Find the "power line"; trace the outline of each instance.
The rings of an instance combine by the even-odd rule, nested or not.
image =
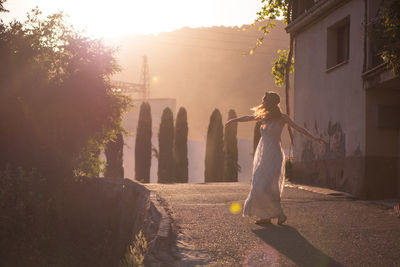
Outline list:
[[[263,34],[261,31],[260,34],[249,34],[245,32],[248,30],[243,30],[243,28],[237,28],[236,32],[222,30],[217,26],[215,27],[191,28],[187,27],[176,30],[172,32],[163,32],[159,34],[163,35],[162,34],[176,33],[180,31],[186,30],[201,31],[211,33],[224,34],[226,35],[237,36],[237,33],[239,33],[243,36],[247,36],[250,38],[256,37],[255,38],[262,36]],[[230,29],[227,27],[222,27],[225,29]],[[255,25],[257,26],[252,26],[254,27],[258,27],[260,25]],[[250,28],[253,27],[248,25],[246,25]],[[274,25],[272,29],[274,29],[275,26]],[[234,30],[233,26],[231,29]]]
[[[187,39],[200,40],[213,42],[224,43],[244,44],[244,43],[248,44],[251,42],[255,43],[257,39],[253,39],[252,41],[240,40],[235,40],[237,41],[232,40],[228,40],[216,39],[207,38],[188,36],[184,36],[180,35],[182,36],[178,36],[181,39]],[[268,38],[264,38],[264,41],[279,41],[286,42],[289,41],[282,38],[270,38],[266,37]],[[166,38],[164,37],[171,38],[175,38],[177,37],[176,35],[174,36],[162,36],[162,38]],[[157,41],[158,41],[157,38],[158,37],[152,37]],[[150,39],[150,36],[149,38],[146,39]]]
[[[157,42],[158,44],[153,43],[153,45],[159,45],[166,44],[175,46],[179,45],[180,46],[191,47],[195,47],[203,49],[212,49],[225,51],[229,51],[240,52],[240,54],[247,54],[248,52],[251,48],[250,47],[246,49],[236,49],[223,47],[207,46],[192,44],[187,44],[174,42],[158,41]],[[256,49],[256,53],[261,54],[268,54],[270,53],[262,52],[261,52]]]
[[[180,42],[170,41],[159,40],[155,40],[150,44],[155,45],[160,45],[165,44],[169,45],[178,46],[195,47],[205,49],[213,49],[225,51],[232,51],[239,52],[242,54],[246,54],[256,45],[240,49],[241,48],[234,49],[236,48],[219,47],[215,46],[208,46],[196,44],[189,44]],[[262,49],[262,47],[257,47],[259,48],[255,49],[255,53],[262,54],[269,54],[271,53],[263,52],[267,49]]]

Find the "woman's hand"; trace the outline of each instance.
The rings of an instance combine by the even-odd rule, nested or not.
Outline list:
[[[230,119],[232,120],[228,120],[225,124],[225,126],[226,126],[236,121],[234,120],[236,119]]]

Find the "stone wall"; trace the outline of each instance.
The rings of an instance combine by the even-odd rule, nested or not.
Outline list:
[[[55,258],[60,260],[59,265],[64,266],[117,266],[132,241],[140,230],[144,230],[145,234],[153,232],[158,226],[149,220],[149,209],[150,205],[149,192],[145,187],[128,179],[85,178],[81,178],[77,181],[69,183],[58,190],[55,196],[55,232],[59,243],[53,248]]]

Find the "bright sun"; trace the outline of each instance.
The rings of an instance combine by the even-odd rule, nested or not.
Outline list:
[[[97,37],[106,36],[112,36],[124,34],[155,34],[165,31],[171,31],[185,26],[192,27],[220,25],[238,25],[247,23],[251,23],[257,9],[249,2],[258,2],[260,1],[238,0],[204,0],[200,1],[194,0],[116,0],[112,1],[106,0],[91,1],[87,0],[71,0],[67,2],[69,7],[66,13],[71,14],[71,19],[77,26],[86,28],[89,33]],[[232,12],[228,7],[229,5],[244,5],[239,13]]]
[[[90,1],[81,1],[80,8],[67,13],[71,14],[71,21],[79,27],[87,28],[88,33],[98,36],[109,36],[130,33],[140,33],[142,34],[157,33],[157,28],[147,17],[148,12],[151,7],[147,4],[147,1],[132,1],[114,0],[110,6],[111,1],[98,1],[94,6],[94,3]]]
[[[197,1],[193,1],[171,0],[167,1],[163,0],[133,0],[129,1],[125,0],[115,0],[111,2],[103,0],[94,1],[70,0],[64,9],[65,13],[69,14],[71,20],[77,27],[86,29],[88,33],[98,37],[105,36],[111,36],[123,34],[156,34],[163,31],[169,31],[185,26],[181,24],[186,22],[187,26],[198,26],[197,24],[204,24],[204,5],[200,6]],[[214,0],[205,0],[205,2],[211,2]]]
[[[6,6],[11,12],[5,15],[11,20],[14,16],[21,17],[32,8],[36,6],[46,15],[60,11],[62,11],[70,16],[70,22],[75,25],[77,29],[85,29],[89,35],[96,37],[102,37],[131,34],[155,34],[165,31],[170,31],[185,27],[203,27],[223,25],[228,26],[238,26],[244,24],[252,23],[261,5],[259,0],[167,0],[88,0],[25,0],[11,1],[6,1]]]

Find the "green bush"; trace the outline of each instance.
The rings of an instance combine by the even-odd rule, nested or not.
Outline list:
[[[134,246],[130,245],[126,253],[120,263],[120,267],[143,267],[144,265],[144,259],[148,249],[148,245],[147,241],[142,232],[141,230],[138,235],[137,234],[133,245]]]
[[[123,159],[123,153],[124,141],[123,136],[121,132],[120,132],[116,134],[114,138],[107,143],[105,151],[106,159],[107,163],[106,164],[105,173],[105,177],[116,178],[123,178],[124,176]]]
[[[238,163],[238,155],[237,132],[237,123],[233,123],[225,126],[224,141],[224,181],[231,182],[238,182],[238,172],[240,171],[240,167]],[[229,110],[228,115],[228,120],[232,119],[237,117],[235,110]]]
[[[136,134],[135,147],[135,180],[145,183],[150,183],[150,174],[152,151],[152,145],[151,141],[152,133],[152,126],[151,107],[149,103],[143,102],[140,107],[139,116]]]
[[[173,146],[174,138],[174,125],[173,114],[171,109],[167,107],[164,110],[162,114],[159,132],[159,146],[158,169],[158,183],[173,183],[175,179],[173,174],[174,170]]]
[[[211,115],[207,133],[206,147],[205,164],[205,182],[219,182],[223,181],[224,160],[223,141],[223,131],[222,116],[219,110],[215,109]]]
[[[174,143],[174,149],[175,169],[174,174],[176,182],[180,182],[187,183],[188,181],[188,146],[187,142],[188,138],[188,132],[187,113],[185,108],[181,107],[178,111],[175,124]]]
[[[67,23],[62,13],[54,14],[42,19],[41,12],[36,9],[31,12],[25,22],[14,21],[9,24],[0,23],[0,152],[0,166],[10,163],[14,166],[21,166],[25,169],[35,168],[49,178],[58,179],[65,177],[72,178],[74,174],[90,176],[97,171],[99,163],[98,152],[110,138],[114,131],[121,129],[121,115],[130,105],[130,99],[115,92],[110,85],[110,77],[119,69],[114,56],[115,50],[104,45],[101,40],[91,39],[80,34]]]

